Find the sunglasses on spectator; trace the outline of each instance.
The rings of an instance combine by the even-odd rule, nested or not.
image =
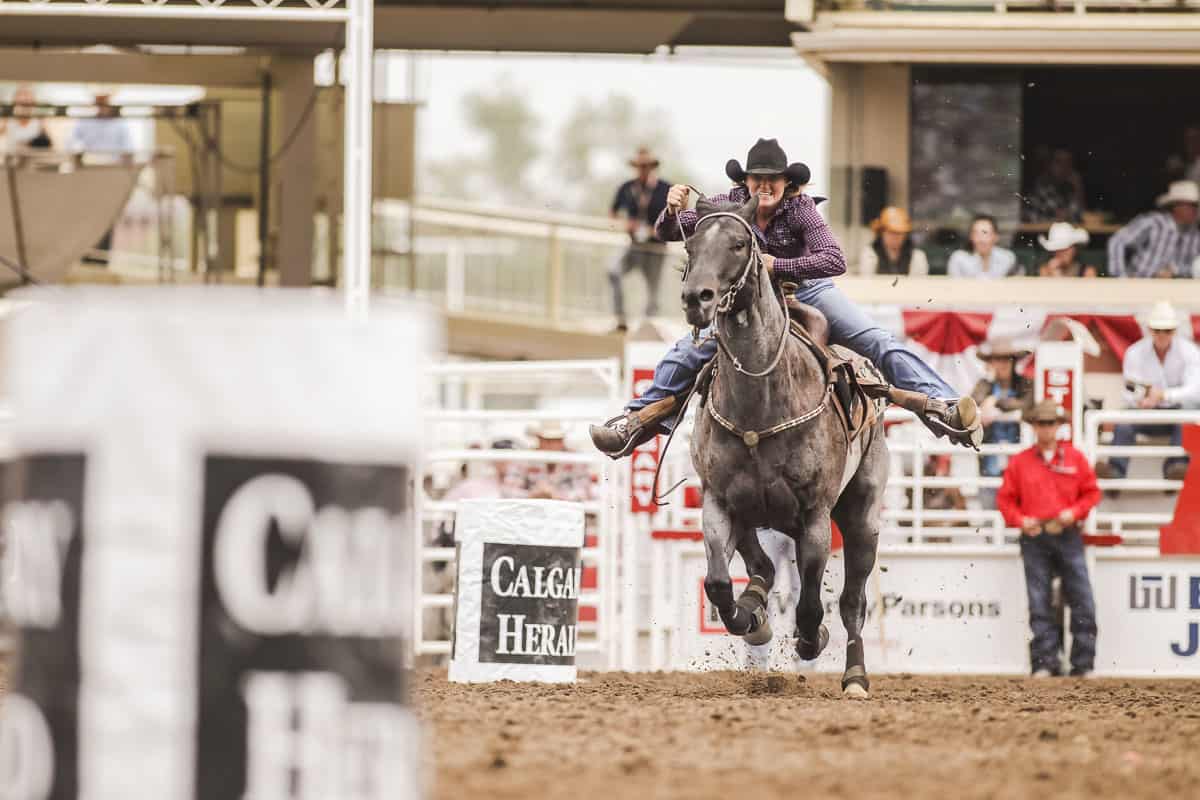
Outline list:
[[[1039,420],[1032,423],[1036,426],[1056,426],[1060,424],[1057,420]]]

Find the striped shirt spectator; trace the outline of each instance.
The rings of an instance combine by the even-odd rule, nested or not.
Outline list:
[[[783,280],[800,280],[839,276],[847,272],[843,253],[827,224],[818,212],[814,199],[806,194],[795,194],[782,200],[776,213],[764,232],[753,226],[765,251],[776,256],[773,266],[774,277]],[[691,235],[698,220],[697,212],[689,210],[679,212],[678,221],[664,210],[656,222],[656,235],[664,241],[676,241],[680,239],[679,224]],[[736,186],[727,193],[706,198],[708,202],[717,204],[726,203],[745,204],[751,195],[745,186]]]
[[[1108,242],[1108,273],[1115,277],[1192,277],[1193,262],[1200,254],[1200,231],[1197,227],[1197,213],[1200,202],[1200,186],[1190,181],[1179,181],[1171,184],[1169,192],[1159,198],[1158,205],[1162,210],[1143,213],[1115,233]]]

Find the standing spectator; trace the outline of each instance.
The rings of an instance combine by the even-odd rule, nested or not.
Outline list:
[[[1123,374],[1126,385],[1125,400],[1128,407],[1145,409],[1200,408],[1200,347],[1176,334],[1179,322],[1175,309],[1168,302],[1159,302],[1152,310],[1146,325],[1151,333],[1127,348],[1123,361]],[[1134,444],[1139,433],[1145,435],[1170,436],[1171,443],[1177,446],[1182,443],[1182,428],[1178,425],[1141,425],[1121,424],[1116,426],[1113,445],[1125,446]],[[1096,472],[1105,479],[1125,477],[1129,461],[1127,456],[1096,464]],[[1167,480],[1183,480],[1189,461],[1188,456],[1177,456],[1164,460],[1163,475]]]
[[[1140,214],[1114,234],[1108,241],[1108,274],[1115,277],[1190,277],[1193,262],[1200,253],[1200,230],[1196,229],[1200,207],[1200,185],[1192,181],[1176,181],[1170,184],[1168,192],[1157,199],[1158,210]]]
[[[0,119],[0,150],[14,152],[24,148],[37,149],[45,149],[51,147],[51,141],[45,131],[42,121],[33,116],[36,99],[32,87],[23,84],[16,89],[13,99],[13,116],[8,120]]]
[[[860,258],[859,270],[863,275],[880,274],[894,274],[918,276],[928,275],[929,269],[927,258],[923,250],[914,247],[911,235],[912,225],[908,214],[901,208],[889,206],[882,210],[879,217],[871,223],[871,228],[876,235],[874,241],[863,248]]]
[[[526,477],[526,490],[529,497],[534,498],[579,501],[591,499],[593,492],[590,472],[586,464],[547,462],[539,464],[535,462],[530,464]],[[549,452],[570,452],[565,443],[566,433],[560,424],[547,422],[528,429],[528,434],[537,440],[535,450]]]
[[[1044,171],[1039,174],[1026,201],[1027,205],[1026,217],[1031,222],[1051,221],[1062,221],[1079,222],[1084,208],[1084,188],[1082,179],[1073,162],[1073,154],[1068,150],[1059,147],[1053,153]]]
[[[1034,385],[1017,371],[1017,363],[1032,354],[1030,350],[1016,347],[1010,339],[998,338],[984,343],[978,348],[977,357],[987,365],[989,375],[980,380],[974,388],[972,395],[979,407],[984,431],[983,443],[1016,443],[1020,441],[1020,422],[1022,412],[1027,412],[1033,405]],[[980,472],[982,476],[993,477],[1001,476],[1007,460],[1006,456],[991,454],[980,457]]]
[[[1080,524],[1101,499],[1095,475],[1085,456],[1069,443],[1057,439],[1058,428],[1069,419],[1064,409],[1049,399],[1035,405],[1026,418],[1035,428],[1036,444],[1013,457],[1006,470],[996,502],[1008,525],[1021,528],[1020,547],[1025,572],[1030,622],[1033,635],[1030,647],[1032,672],[1036,678],[1060,674],[1062,639],[1051,601],[1051,583],[1056,574],[1061,578],[1065,600],[1070,609],[1072,641],[1070,660],[1072,676],[1086,676],[1093,671],[1097,630],[1093,597],[1084,554]]]
[[[1057,222],[1051,225],[1046,237],[1038,237],[1039,244],[1052,254],[1050,259],[1040,266],[1039,275],[1043,277],[1096,277],[1098,273],[1094,266],[1085,264],[1078,260],[1078,246],[1088,243],[1090,236],[1086,230],[1074,226],[1067,222]]]
[[[609,276],[612,285],[614,309],[617,320],[616,330],[623,332],[627,330],[622,283],[623,276],[634,269],[639,269],[645,278],[647,289],[646,318],[657,314],[658,288],[666,252],[665,245],[656,235],[654,229],[655,221],[666,206],[669,183],[658,178],[656,171],[660,162],[646,147],[641,147],[628,164],[636,170],[637,176],[618,187],[610,211],[611,218],[624,217],[630,243],[610,269]]]
[[[95,92],[94,101],[97,111],[96,116],[79,120],[73,130],[71,140],[72,148],[87,153],[126,154],[132,150],[132,142],[127,122],[119,116],[119,111],[110,105],[111,95],[106,89]],[[109,228],[90,254],[86,255],[83,260],[89,263],[106,265],[110,258],[113,229]]]
[[[970,227],[967,250],[959,250],[952,253],[948,262],[947,274],[952,277],[980,278],[997,279],[1006,277],[1014,273],[1018,267],[1015,255],[1011,250],[996,247],[998,236],[998,226],[994,217],[985,214],[975,215]]]

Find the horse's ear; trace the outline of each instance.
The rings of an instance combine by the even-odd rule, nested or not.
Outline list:
[[[706,198],[699,198],[694,209],[700,219],[709,214],[723,210],[720,204],[711,202]]]
[[[755,216],[759,203],[759,199],[757,193],[738,209],[738,214],[749,223],[753,225],[755,220]]]

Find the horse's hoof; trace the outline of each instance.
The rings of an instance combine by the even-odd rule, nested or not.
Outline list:
[[[809,661],[816,659],[823,651],[828,643],[829,637],[829,633],[827,627],[823,624],[819,626],[817,641],[808,640],[801,636],[797,636],[796,650],[799,657],[804,660]]]
[[[747,644],[754,646],[760,646],[769,643],[773,637],[773,632],[769,624],[764,622],[755,630],[742,637]]]
[[[843,690],[843,696],[848,699],[864,700],[870,698],[869,691],[857,682],[847,683]]]

